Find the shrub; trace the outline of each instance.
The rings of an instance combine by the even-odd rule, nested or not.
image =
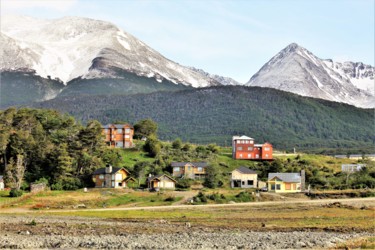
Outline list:
[[[253,196],[249,193],[245,191],[243,191],[241,192],[234,197],[236,197],[236,201],[241,202],[248,202],[253,201]]]
[[[176,188],[185,189],[189,189],[191,186],[192,180],[188,179],[180,179],[176,184]]]
[[[170,196],[168,197],[163,201],[169,202],[167,201],[174,201],[177,199],[173,196]]]
[[[9,194],[10,197],[18,197],[22,196],[23,192],[22,190],[11,189],[10,193]]]

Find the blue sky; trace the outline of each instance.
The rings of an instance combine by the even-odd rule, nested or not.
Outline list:
[[[290,43],[295,42],[309,50],[320,58],[331,58],[338,61],[360,61],[374,66],[374,0],[240,0],[231,1],[217,0],[105,0],[1,0],[1,15],[8,14],[19,14],[42,18],[57,18],[65,16],[78,16],[110,21],[147,44],[168,58],[183,65],[192,66],[203,69],[208,72],[231,77],[240,82],[246,82],[273,56]]]

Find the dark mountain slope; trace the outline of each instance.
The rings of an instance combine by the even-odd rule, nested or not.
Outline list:
[[[133,123],[141,119],[151,118],[159,123],[159,136],[163,139],[172,140],[179,137],[186,141],[204,143],[215,143],[230,146],[232,136],[245,134],[254,138],[259,142],[269,141],[278,149],[285,150],[294,148],[308,150],[319,148],[333,148],[372,149],[374,145],[374,109],[360,109],[349,105],[301,96],[273,89],[254,87],[232,86],[222,86],[174,92],[162,92],[124,96],[119,95],[88,97],[61,97],[45,102],[34,104],[33,107],[51,108],[60,110],[71,114],[85,122],[91,119],[96,119],[105,124],[117,120],[125,120]]]

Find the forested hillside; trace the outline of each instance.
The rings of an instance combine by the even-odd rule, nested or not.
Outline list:
[[[71,114],[81,121],[86,122],[91,119],[96,119],[104,124],[118,120],[127,121],[131,123],[147,118],[155,120],[159,125],[159,137],[164,140],[172,140],[179,137],[184,141],[199,143],[217,143],[221,145],[230,145],[232,136],[245,134],[254,138],[258,144],[269,140],[278,150],[292,150],[295,146],[298,150],[326,152],[331,149],[344,149],[353,152],[372,152],[374,145],[374,109],[360,109],[349,105],[300,96],[272,89],[254,87],[232,86],[215,87],[174,92],[159,92],[150,94],[93,96],[89,97],[61,97],[48,101],[34,104],[35,107],[56,109]]]

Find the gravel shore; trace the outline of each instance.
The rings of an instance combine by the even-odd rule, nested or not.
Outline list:
[[[304,248],[325,249],[333,246],[337,243],[358,237],[370,235],[370,233],[307,232],[296,231],[292,232],[253,232],[249,230],[233,230],[196,227],[187,223],[183,224],[171,224],[165,220],[135,222],[75,217],[24,216],[18,215],[16,216],[0,216],[0,248],[29,249],[61,248],[102,249],[299,249]]]

